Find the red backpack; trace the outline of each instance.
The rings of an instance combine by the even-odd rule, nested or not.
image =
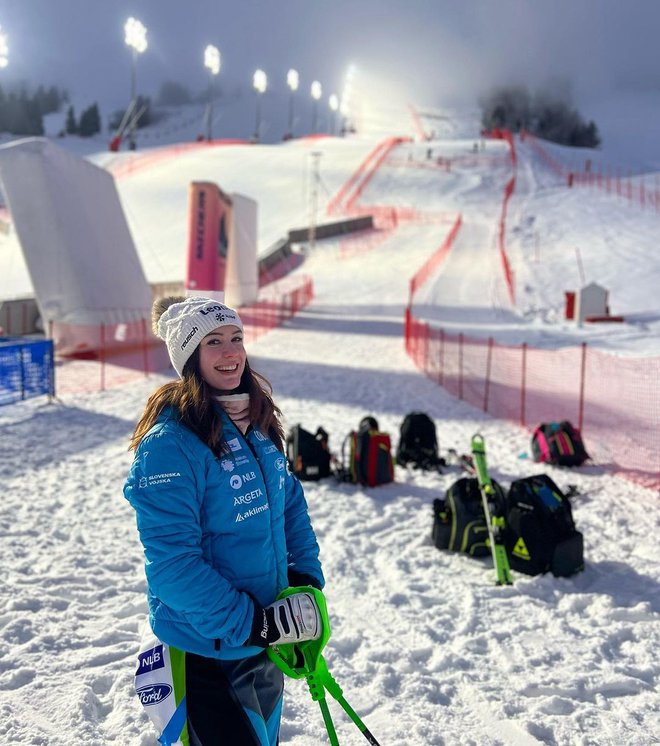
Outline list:
[[[392,482],[394,478],[394,470],[391,452],[391,439],[389,434],[379,430],[377,421],[372,417],[365,417],[360,423],[358,431],[352,431],[346,436],[342,449],[342,465],[341,476],[346,481],[357,483],[372,487]],[[346,459],[346,447],[350,450]]]

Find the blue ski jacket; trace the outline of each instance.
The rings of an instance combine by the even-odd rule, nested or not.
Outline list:
[[[287,585],[288,568],[310,575],[324,586],[317,542],[310,521],[300,480],[290,473],[286,458],[265,434],[250,428],[244,437],[225,412],[219,408],[227,451],[217,458],[208,446],[178,420],[173,410],[166,410],[140,443],[123,491],[136,512],[137,526],[144,549],[150,624],[157,637],[176,648],[208,657],[234,659],[258,654],[263,648],[245,645],[251,630],[255,599],[263,606],[269,605]]]

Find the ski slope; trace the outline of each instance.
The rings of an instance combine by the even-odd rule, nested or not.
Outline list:
[[[491,562],[438,552],[430,542],[432,504],[462,473],[452,465],[439,474],[396,468],[396,482],[373,490],[327,480],[304,485],[319,543],[333,634],[325,654],[329,668],[379,743],[418,746],[565,746],[644,746],[659,742],[660,564],[655,537],[660,527],[657,493],[615,477],[597,464],[574,470],[543,468],[562,488],[575,483],[574,517],[585,538],[586,571],[571,578],[514,576],[513,587],[495,587]],[[504,183],[510,174],[499,143],[485,143],[484,162],[450,174],[426,166],[428,144],[411,143],[392,154],[394,160],[373,176],[361,198],[362,204],[412,206],[427,217],[382,233],[380,243],[318,241],[299,271],[313,277],[316,298],[301,314],[248,347],[251,364],[270,379],[287,424],[328,430],[331,449],[339,455],[344,437],[368,413],[396,440],[406,412],[419,408],[435,418],[442,454],[450,448],[465,452],[475,431],[484,434],[492,476],[503,484],[542,470],[522,455],[529,450],[528,433],[452,398],[417,371],[403,349],[402,324],[410,277],[444,240],[456,211],[462,211],[466,229],[448,261],[420,292],[418,310],[444,324],[554,345],[592,335],[598,343],[625,355],[657,355],[657,263],[654,259],[658,217],[583,190],[568,193],[528,154],[518,154],[526,177],[511,201],[507,241],[522,289],[520,306],[511,307],[502,288],[494,242]],[[146,613],[143,561],[132,512],[120,492],[130,461],[128,438],[149,393],[171,375],[167,373],[101,394],[69,396],[53,405],[39,399],[0,409],[3,494],[0,555],[5,570],[0,588],[0,743],[147,746],[156,738],[132,690],[135,652]],[[120,182],[121,195],[150,279],[174,270],[182,260],[185,185],[190,178],[217,178],[224,190],[241,189],[261,202],[260,249],[307,210],[302,188],[306,143],[214,148],[206,154],[136,172]],[[571,327],[559,315],[565,284],[574,280],[574,242],[580,240],[589,277],[611,284],[613,311],[623,310],[632,317],[620,330],[603,332]],[[327,743],[321,715],[302,682],[288,681],[280,741],[295,746]],[[328,200],[379,140],[359,137],[344,141],[316,141]],[[341,744],[363,744],[364,738],[331,701],[330,705]],[[433,150],[471,155],[472,140],[432,142]],[[534,260],[536,230],[542,236],[540,261]]]

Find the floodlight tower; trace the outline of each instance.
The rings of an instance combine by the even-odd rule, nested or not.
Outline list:
[[[299,75],[296,69],[290,69],[287,74],[287,84],[290,90],[289,109],[289,113],[288,136],[292,138],[294,133],[294,97],[299,85]]]
[[[257,96],[255,132],[253,138],[255,142],[260,142],[261,115],[261,98],[267,89],[267,77],[265,72],[261,69],[257,69],[253,76],[253,86]]]
[[[209,71],[208,99],[207,118],[207,141],[212,141],[213,109],[214,87],[214,79],[220,71],[221,61],[219,50],[214,45],[209,45],[205,48],[204,57],[204,65]]]
[[[313,116],[312,131],[314,135],[317,131],[317,113],[318,101],[322,95],[322,89],[321,85],[319,81],[314,81],[311,85],[311,94],[313,101]]]
[[[137,55],[143,53],[147,48],[147,30],[141,22],[133,17],[129,17],[124,27],[125,35],[125,42],[132,50],[131,83],[131,116],[129,128],[129,149],[134,150],[136,146],[135,139],[135,133],[138,116],[136,111],[137,105],[136,80],[137,68]]]

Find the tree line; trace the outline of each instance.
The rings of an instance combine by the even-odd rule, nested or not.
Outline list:
[[[47,89],[40,85],[33,94],[28,91],[26,86],[20,86],[17,90],[5,91],[0,85],[0,131],[20,135],[32,135],[39,136],[44,134],[43,121],[43,116],[59,110],[64,101],[68,101],[68,93],[54,86]]]
[[[24,84],[16,89],[7,91],[0,85],[0,132],[6,132],[14,135],[35,136],[44,136],[43,116],[60,110],[69,100],[68,92],[55,86],[48,87],[40,86],[32,93]],[[69,134],[78,134],[84,136],[91,136],[101,131],[101,120],[97,104],[95,103],[82,112],[79,118],[76,118],[73,106],[69,106],[66,119],[65,132]]]
[[[586,122],[572,105],[567,92],[542,90],[531,93],[525,86],[504,86],[496,89],[482,96],[479,101],[482,115],[482,127],[487,130],[499,128],[517,132],[524,130],[539,137],[556,143],[570,146],[595,148],[599,146],[601,141],[597,126],[593,121]]]

